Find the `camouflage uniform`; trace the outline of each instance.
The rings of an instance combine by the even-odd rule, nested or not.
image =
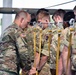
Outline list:
[[[51,75],[50,68],[49,64],[47,62],[43,67],[39,74],[40,75]]]
[[[70,32],[70,28],[68,27],[66,28],[62,31],[61,36],[60,45],[61,43],[60,48],[61,53],[62,51],[62,50],[64,46],[64,45],[69,46],[69,40]]]
[[[43,34],[42,32],[43,36],[42,37],[43,41],[42,39],[44,47],[43,48],[41,52],[43,55],[49,56],[48,43],[49,34],[51,34],[49,31],[48,33],[49,29],[50,28],[45,28],[47,29],[43,30]],[[49,62],[49,58],[48,61],[44,66],[41,71],[39,75],[51,75]],[[50,41],[50,43],[51,43],[51,42]],[[46,50],[47,50],[47,51],[46,52]]]
[[[75,29],[73,33],[72,34],[72,47],[73,51],[76,51],[76,23],[75,21],[75,25],[74,29]],[[75,70],[76,72],[76,54],[73,54],[73,52],[71,57],[72,63],[71,61],[72,65],[72,70]]]
[[[62,38],[63,36],[63,38],[61,42],[63,44],[63,48],[65,44],[68,48],[69,44],[69,40],[70,32],[71,34],[70,28],[66,28],[63,32]],[[72,51],[71,52],[76,50],[76,22],[75,24],[74,31],[72,31],[72,40],[71,38],[72,43],[71,41]],[[71,69],[76,71],[76,54],[71,53]]]
[[[56,69],[56,55],[58,44],[58,30],[62,29],[63,28],[55,27],[53,28],[52,29],[52,37],[53,35],[52,40],[50,50],[50,69]],[[62,25],[61,24],[61,26],[62,26]]]
[[[24,39],[26,37],[22,37],[22,36],[24,33],[24,31],[15,24],[14,23],[6,29],[0,39],[0,46],[1,44],[0,49],[0,72],[1,74],[0,75],[16,75],[17,73],[17,63],[19,67],[20,66],[21,67],[19,63],[20,60],[18,60],[19,58],[16,53],[17,53],[16,50],[20,51],[19,52],[20,57],[23,65],[22,67],[25,67],[25,65],[29,66],[31,65],[27,64],[29,62],[30,64],[30,59],[29,55],[30,57],[29,53],[28,48],[27,50],[28,46]]]
[[[36,51],[39,52],[39,46],[40,42],[39,39],[40,41],[40,37],[39,34],[40,36],[40,31],[42,31],[42,35],[41,48],[41,54],[48,56],[49,56],[48,45],[48,39],[49,31],[48,33],[49,29],[50,28],[47,28],[43,30],[42,29],[40,26],[37,25],[31,28],[28,28],[26,33],[26,37],[28,44],[29,42],[29,47],[32,47],[30,49],[34,50],[33,49],[34,45],[33,40],[34,35],[33,32],[36,32]],[[50,75],[50,69],[49,64],[45,64],[41,71],[39,75]],[[48,71],[47,72],[47,70],[48,70]]]
[[[52,34],[53,34],[51,45],[50,52],[50,69],[55,69],[56,59],[56,51],[54,46],[57,44],[54,44],[58,42],[55,42],[57,39],[58,38],[57,33],[57,28],[56,28],[52,30]]]

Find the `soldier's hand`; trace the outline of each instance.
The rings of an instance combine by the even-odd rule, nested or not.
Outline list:
[[[31,71],[30,69],[29,75],[37,74],[36,73],[36,68],[34,67],[32,67]]]

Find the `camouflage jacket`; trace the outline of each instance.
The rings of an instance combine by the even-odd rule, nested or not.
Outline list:
[[[40,52],[39,51],[40,39],[40,32],[41,34],[41,54],[48,56],[49,56],[48,45],[48,39],[50,32],[49,33],[49,28],[47,28],[43,30],[42,31],[42,27],[41,29],[38,25],[34,26],[32,28],[28,28],[26,34],[26,39],[29,41],[27,41],[29,44],[29,48],[31,45],[31,48],[34,52],[34,31],[36,34],[36,51]]]
[[[72,32],[72,53],[71,53],[71,60],[73,61],[71,63],[72,63],[72,70],[76,70],[76,21],[74,26],[74,31]],[[73,51],[75,51],[73,52]],[[75,52],[75,53],[74,53]]]
[[[25,32],[15,24],[13,23],[12,25],[7,28],[6,29],[3,33],[0,39],[0,46],[1,44],[0,49],[0,69],[10,71],[18,73],[17,72],[17,63],[19,63],[17,54],[15,53],[17,53],[16,50],[17,48],[19,52],[19,54],[24,68],[25,65],[29,66],[28,65],[30,64],[27,64],[29,62],[30,63],[30,60],[31,62],[29,55],[30,57],[29,53],[28,46],[25,39],[23,38],[26,38],[21,35],[24,35]]]
[[[56,67],[56,55],[58,47],[58,34],[60,34],[60,38],[63,30],[63,28],[61,27],[55,26],[57,27],[52,28],[52,40],[50,50],[50,61],[49,65],[50,63],[50,68],[53,69],[57,68]],[[61,46],[62,48],[62,44],[60,42]],[[61,52],[61,47],[60,50]],[[61,24],[61,26],[62,26],[62,25]],[[60,31],[62,32],[59,32]]]
[[[70,42],[69,38],[70,40],[70,34],[72,34],[71,42],[70,53],[71,51],[70,57],[71,55],[71,68],[72,70],[76,70],[76,22],[75,21],[73,29],[75,30],[71,30],[71,28],[70,27],[65,29],[62,33],[62,34],[61,38],[62,36],[61,44],[63,44],[63,48],[65,44],[68,48],[70,43]],[[75,53],[73,52],[74,50],[75,52]]]

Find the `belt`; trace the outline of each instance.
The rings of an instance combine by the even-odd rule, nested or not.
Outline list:
[[[15,75],[19,75],[16,73],[11,71],[5,70],[0,69],[0,71],[2,71]]]

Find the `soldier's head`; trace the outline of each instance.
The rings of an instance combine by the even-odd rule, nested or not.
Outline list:
[[[42,23],[44,30],[47,26],[48,28],[48,24],[50,21],[50,15],[48,10],[46,9],[40,9],[38,11],[37,10],[36,19],[38,23]]]
[[[42,8],[38,10],[36,14],[37,16],[41,11],[45,11],[48,12],[50,11],[44,8]]]
[[[65,13],[65,10],[61,9],[57,9],[59,10],[55,11],[52,17],[52,18],[54,21],[56,25],[60,22],[63,22],[63,18]]]
[[[63,22],[64,20],[63,25],[64,29],[65,28],[70,26],[74,24],[73,23],[75,20],[75,16],[73,11],[70,11],[68,12],[64,15]]]
[[[15,23],[20,27],[23,29],[28,27],[29,21],[30,23],[31,18],[30,14],[28,12],[21,10],[23,11],[20,11],[17,13],[16,14],[14,22]]]
[[[75,16],[75,22],[76,20],[76,5],[73,9]]]

